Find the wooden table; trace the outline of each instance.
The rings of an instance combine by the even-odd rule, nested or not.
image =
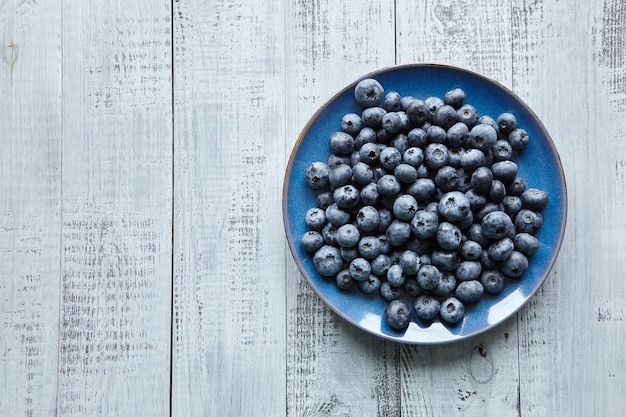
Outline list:
[[[623,415],[626,405],[626,77],[626,4],[620,0],[524,1],[409,0],[383,1],[233,1],[167,0],[104,1],[0,0],[0,416],[173,416],[592,416]],[[542,289],[520,313],[493,330],[463,342],[440,346],[406,346],[378,339],[342,321],[317,298],[300,276],[286,244],[280,209],[284,170],[296,138],[311,114],[337,90],[367,72],[394,63],[445,62],[477,71],[515,90],[544,121],[562,158],[569,189],[568,225],[561,253]]]

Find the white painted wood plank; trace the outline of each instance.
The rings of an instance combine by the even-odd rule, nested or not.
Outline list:
[[[61,9],[56,1],[44,1],[33,3],[7,1],[0,3],[0,147],[0,253],[0,413],[4,416],[56,416],[59,286],[60,280],[61,164],[61,75],[60,59]]]
[[[62,266],[58,416],[168,416],[170,383],[172,198],[171,10],[169,1],[146,0],[131,2],[63,2],[63,185]]]
[[[400,355],[402,390],[402,414],[414,416],[436,416],[443,415],[482,416],[487,415],[518,416],[518,345],[516,321],[514,317],[493,330],[462,342],[435,347],[404,346]],[[411,1],[398,1],[396,5],[397,63],[430,62],[449,64],[475,71],[491,78],[507,86],[511,87],[512,60],[510,14],[510,3],[494,1],[483,2],[440,0],[417,3]]]
[[[286,150],[284,138],[285,93],[284,52],[284,3],[272,1],[218,1],[213,2],[195,1],[176,2],[174,11],[175,47],[175,250],[172,415],[184,417],[201,416],[285,416],[285,244],[281,213],[281,190]]]
[[[523,415],[544,416],[562,415],[579,416],[622,415],[626,406],[626,361],[622,342],[626,337],[626,283],[622,277],[626,265],[626,245],[622,234],[626,227],[624,191],[626,187],[624,133],[626,129],[626,62],[625,58],[626,30],[623,17],[626,10],[622,1],[604,1],[546,2],[517,1],[513,10],[514,48],[514,89],[526,99],[544,121],[560,153],[566,175],[569,196],[568,221],[565,239],[557,264],[542,290],[520,316],[521,409]]]
[[[320,415],[343,416],[397,416],[400,412],[400,385],[398,363],[399,346],[376,338],[352,326],[333,313],[312,291],[297,271],[291,255],[287,252],[287,327],[288,331],[287,372],[287,410],[289,416],[316,416]],[[291,3],[287,11],[286,32],[286,94],[287,105],[286,126],[287,146],[291,148],[304,125],[318,107],[344,86],[369,71],[393,64],[395,59],[393,4],[384,1],[368,2],[297,1]]]

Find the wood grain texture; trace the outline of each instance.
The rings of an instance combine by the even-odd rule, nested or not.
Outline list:
[[[400,414],[400,384],[398,364],[399,345],[382,341],[357,329],[334,314],[313,292],[298,273],[290,254],[286,252],[288,269],[287,280],[287,416],[396,416]],[[297,1],[291,3],[286,20],[286,94],[287,105],[286,124],[287,146],[291,148],[304,125],[318,107],[344,86],[369,71],[393,64],[395,60],[393,4],[386,2],[363,2],[351,1],[338,3],[330,1]]]
[[[57,388],[59,285],[60,273],[61,187],[61,76],[60,57],[61,9],[55,1],[28,2],[5,1],[0,3],[0,150],[0,306],[0,414],[4,416],[55,416]]]
[[[285,414],[285,243],[280,208],[285,155],[284,130],[285,86],[283,33],[284,3],[269,1],[234,2],[220,0],[215,2],[191,1],[176,2],[174,11],[175,67],[175,207],[173,392],[172,416],[279,416]]]
[[[624,171],[626,156],[624,133],[626,129],[624,76],[626,69],[624,50],[626,35],[623,19],[623,1],[604,1],[559,3],[547,2],[519,2],[514,9],[513,25],[515,36],[514,82],[516,91],[524,97],[545,122],[560,153],[567,179],[569,199],[567,231],[559,259],[542,290],[520,316],[521,405],[523,414],[537,416],[564,415],[579,416],[623,414],[626,404],[623,393],[626,386],[625,359],[623,343],[611,343],[626,338],[625,316],[626,282],[622,279],[626,258],[623,231],[626,227],[624,190],[626,186]]]
[[[171,14],[169,2],[155,0],[132,2],[64,2],[63,10],[63,161],[62,270],[60,324],[58,414],[64,416],[169,416],[172,204]]]
[[[402,383],[402,415],[429,416],[449,415],[476,416],[493,415],[518,416],[519,373],[517,325],[514,317],[493,330],[464,342],[436,347],[404,346],[401,351],[400,364]],[[418,6],[412,1],[398,1],[396,5],[397,63],[424,62],[448,63],[475,71],[492,78],[506,86],[511,86],[512,62],[510,14],[510,4],[503,2],[427,1]]]

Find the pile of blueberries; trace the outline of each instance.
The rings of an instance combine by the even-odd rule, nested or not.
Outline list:
[[[327,160],[310,163],[304,173],[307,184],[316,194],[317,207],[310,208],[304,217],[308,230],[299,240],[303,249],[311,254],[314,266],[320,275],[334,280],[340,289],[347,290],[355,286],[366,294],[379,294],[387,303],[383,315],[390,327],[404,330],[413,319],[426,326],[437,318],[448,324],[458,324],[465,316],[466,307],[501,292],[506,282],[520,279],[529,266],[529,258],[538,251],[540,243],[535,235],[542,226],[542,210],[548,203],[548,193],[528,186],[519,175],[515,158],[528,144],[529,134],[517,125],[516,117],[507,111],[494,118],[479,114],[476,108],[466,102],[466,93],[460,88],[451,89],[442,97],[417,98],[386,91],[376,79],[369,78],[359,81],[354,90],[354,97],[362,112],[343,114],[340,130],[331,134],[328,143],[332,154]]]

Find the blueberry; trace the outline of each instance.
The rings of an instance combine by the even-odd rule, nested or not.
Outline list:
[[[466,124],[461,122],[457,122],[447,130],[446,135],[446,143],[449,147],[456,148],[465,145],[469,137],[469,129]]]
[[[402,128],[402,122],[401,117],[399,112],[387,112],[383,117],[381,121],[383,129],[390,133],[395,133],[399,132]]]
[[[383,102],[383,108],[389,112],[399,111],[402,110],[401,97],[399,93],[394,91],[386,92]]]
[[[394,196],[398,194],[401,190],[401,184],[399,180],[395,176],[390,174],[385,174],[377,181],[378,191],[381,196]]]
[[[456,168],[447,165],[438,169],[435,174],[434,181],[436,186],[443,192],[447,192],[459,189],[459,173]]]
[[[449,129],[453,125],[457,122],[457,111],[450,105],[445,104],[438,107],[432,117],[433,124],[441,127],[445,130]]]
[[[379,209],[379,226],[377,230],[378,231],[384,234],[389,227],[394,219],[391,211],[383,208],[384,209]]]
[[[346,262],[348,263],[350,262],[359,256],[358,252],[358,248],[355,246],[351,247],[339,247],[342,259]]]
[[[549,201],[548,194],[544,191],[539,189],[533,188],[529,188],[522,193],[520,197],[522,201],[524,208],[532,210],[539,211],[546,207]]]
[[[480,223],[473,223],[467,230],[466,234],[468,239],[474,241],[478,243],[483,247],[487,246],[490,242],[489,238],[484,235],[482,231],[482,227]]]
[[[376,257],[380,254],[381,247],[381,243],[379,239],[375,236],[363,236],[357,245],[360,256],[368,260],[374,259]]]
[[[391,260],[387,255],[381,253],[370,261],[371,268],[371,272],[379,276],[386,276],[389,269],[392,265]]]
[[[436,189],[436,184],[432,179],[428,178],[419,178],[411,184],[407,189],[407,193],[411,195],[418,201],[427,201],[435,195]]]
[[[401,266],[397,264],[393,264],[395,265],[391,265],[387,272],[386,277],[387,281],[393,286],[397,287],[401,287],[405,283],[406,279],[406,275],[403,270]]]
[[[439,297],[445,297],[451,295],[455,289],[457,284],[456,278],[453,273],[448,272],[444,272],[441,279],[436,287],[430,290],[433,295]]]
[[[473,279],[475,280],[471,280],[460,282],[455,291],[455,296],[463,303],[468,304],[472,304],[478,302],[483,296],[484,292],[484,288],[479,280]]]
[[[526,183],[521,177],[517,176],[506,184],[506,189],[507,195],[516,196],[520,196],[524,192],[526,188]]]
[[[495,162],[509,160],[513,157],[513,149],[509,142],[505,140],[499,139],[496,143],[492,149],[493,154],[493,158]]]
[[[523,232],[526,233],[534,234],[542,227],[543,219],[542,215],[535,211],[527,209],[522,209],[516,214],[515,219],[515,226],[517,227],[517,231],[521,233]]]
[[[456,190],[461,191],[459,192],[465,193],[469,190],[471,189],[471,176],[468,175],[467,171],[461,168],[456,168],[457,172],[457,178],[458,178]],[[440,190],[443,191],[445,190]]]
[[[396,219],[392,221],[392,222],[387,229],[386,232],[387,241],[393,246],[400,246],[407,242],[411,235],[411,227],[409,223]]]
[[[445,300],[441,302],[439,313],[439,317],[444,321],[450,324],[454,324],[458,323],[462,320],[465,315],[465,307],[461,301],[454,297],[450,297]]]
[[[427,295],[421,295],[415,299],[413,303],[415,311],[416,316],[421,319],[427,321],[433,320],[439,312],[440,304],[438,300],[431,296]]]
[[[351,180],[357,185],[366,185],[370,183],[374,180],[374,172],[372,168],[367,164],[363,162],[358,162],[352,167],[351,172]]]
[[[477,191],[473,189],[469,189],[469,190],[465,192],[465,196],[469,199],[471,210],[476,211],[482,208],[487,204],[487,200],[485,196],[477,193]],[[361,196],[363,193],[361,191]]]
[[[357,103],[364,108],[379,106],[382,102],[385,96],[383,87],[378,81],[372,78],[366,78],[357,83],[354,90],[354,96]]]
[[[460,161],[461,167],[469,171],[472,171],[481,166],[485,164],[485,156],[484,152],[479,149],[471,148],[466,150],[461,156]]]
[[[368,278],[362,281],[357,281],[358,288],[365,294],[372,294],[380,290],[381,282],[380,278],[375,275],[370,275]]]
[[[488,168],[484,166],[480,166],[472,173],[471,180],[471,185],[474,190],[479,193],[487,193],[491,186],[493,179],[493,175],[492,171]]]
[[[407,279],[403,287],[405,293],[412,297],[416,297],[424,293],[423,292],[423,291],[419,286],[415,278],[410,278],[408,279]]]
[[[499,269],[501,273],[508,277],[513,278],[519,278],[524,274],[527,269],[529,265],[528,258],[522,253],[514,250],[511,254],[508,259],[501,263]]]
[[[396,148],[391,146],[389,146],[382,149],[379,156],[380,164],[387,170],[391,171],[398,165],[402,162],[402,155],[400,151]]]
[[[334,189],[333,196],[335,203],[339,209],[345,210],[349,210],[357,207],[360,201],[360,192],[355,186],[351,185],[345,185]]]
[[[363,126],[362,120],[360,116],[354,113],[347,113],[342,117],[341,126],[343,131],[355,137],[360,131]]]
[[[439,126],[435,125],[428,127],[427,134],[428,140],[432,143],[442,143],[446,142],[447,134],[445,129]]]
[[[455,270],[459,266],[460,262],[459,256],[456,251],[434,250],[431,253],[430,260],[431,264],[436,267],[441,271],[451,272]]]
[[[507,135],[514,130],[517,126],[517,121],[515,116],[510,113],[506,112],[499,115],[496,120],[498,126],[499,132]]]
[[[529,142],[529,138],[528,134],[525,130],[520,128],[517,128],[509,133],[508,140],[512,148],[518,150],[522,150],[527,146]]]
[[[366,279],[370,276],[372,272],[370,262],[363,258],[357,257],[351,261],[348,268],[350,275],[354,280],[358,281],[362,281]]]
[[[317,206],[323,210],[326,210],[330,205],[334,203],[333,196],[332,192],[328,191],[319,194],[316,198],[316,200]]]
[[[437,169],[442,167],[446,165],[448,158],[448,148],[444,145],[440,143],[431,143],[426,146],[425,153],[424,162],[427,167],[433,169]]]
[[[372,206],[362,206],[359,210],[356,216],[356,221],[357,225],[362,231],[367,232],[371,232],[377,229],[379,225],[380,221],[379,214],[378,210]]]
[[[404,250],[400,255],[398,264],[402,269],[405,274],[409,275],[413,275],[417,274],[420,266],[420,262],[417,253],[411,250]]]
[[[410,184],[414,182],[417,178],[418,174],[416,168],[406,163],[400,163],[394,170],[394,176],[401,182],[406,184]]]
[[[518,251],[527,256],[530,256],[536,253],[539,249],[539,242],[537,238],[531,234],[522,232],[517,234],[514,239],[514,248]]]
[[[402,292],[400,288],[392,286],[389,282],[382,282],[380,289],[380,294],[383,299],[388,302],[397,299],[399,299],[402,294]]]
[[[504,284],[504,277],[499,271],[495,270],[486,270],[481,273],[480,281],[483,286],[485,293],[492,294],[497,294],[501,292],[503,288]]]
[[[521,198],[517,196],[507,195],[502,201],[502,203],[504,210],[509,216],[514,217],[522,208],[522,203]]]
[[[367,143],[375,143],[377,138],[375,130],[370,127],[364,126],[360,130],[355,139],[355,149],[359,150]]]
[[[385,234],[383,234],[377,236],[380,242],[380,254],[384,254],[387,255],[391,253],[393,248],[392,247],[389,243]]]
[[[344,290],[344,291],[349,289],[353,286],[354,282],[354,281],[350,275],[349,271],[345,269],[342,269],[336,276],[336,284],[339,289]]]
[[[492,148],[496,144],[497,138],[497,132],[490,126],[486,124],[476,124],[471,130],[469,134],[469,144],[473,147],[484,151]]]
[[[455,272],[455,276],[457,280],[461,281],[465,281],[477,279],[482,271],[482,265],[480,261],[473,261],[467,260],[461,262]]]
[[[331,154],[328,158],[327,163],[327,164],[332,171],[335,168],[340,165],[346,165],[350,166],[351,164],[351,157],[346,155]]]
[[[380,107],[370,107],[364,109],[361,114],[361,118],[363,122],[364,126],[369,127],[375,129],[378,133],[378,129],[382,127],[382,118],[387,112],[386,110]]]
[[[308,252],[313,253],[320,249],[325,243],[323,238],[320,232],[316,231],[307,231],[302,237],[300,242],[303,249]]]
[[[320,162],[313,162],[309,164],[305,171],[305,180],[307,184],[310,188],[314,190],[318,190],[323,189],[329,186],[329,181],[330,167],[326,163]]]
[[[482,234],[489,239],[501,239],[508,235],[511,230],[514,226],[509,216],[503,211],[496,210],[487,214],[482,219],[481,224]]]
[[[350,155],[355,148],[355,141],[353,137],[349,134],[341,131],[332,133],[329,139],[329,146],[332,152],[341,155]]]
[[[478,260],[483,249],[481,245],[477,242],[472,240],[466,240],[461,247],[461,254],[465,260]]]
[[[462,156],[465,152],[465,149],[461,147],[452,147],[448,149],[448,159],[447,164],[453,167],[457,168],[461,168],[461,160]]]
[[[372,182],[367,184],[361,189],[360,193],[360,197],[362,204],[372,206],[376,205],[379,199],[379,193],[377,183]]]
[[[507,182],[512,180],[516,177],[518,172],[518,168],[517,164],[513,161],[509,160],[499,161],[494,163],[491,167],[493,174],[494,178],[502,181]]]
[[[407,111],[408,107],[413,101],[417,100],[415,97],[411,96],[402,96],[400,101],[401,103],[401,110]]]
[[[326,218],[325,211],[320,208],[315,207],[309,209],[305,215],[305,223],[310,230],[318,230],[322,228],[326,223]]]
[[[476,109],[472,105],[468,104],[463,104],[457,111],[457,120],[465,124],[470,128],[477,124],[478,118],[478,113]]]
[[[424,100],[429,111],[429,120],[433,120],[432,119],[438,108],[444,105],[445,104],[442,99],[436,96],[433,96],[429,97]]]
[[[360,239],[360,233],[357,227],[352,224],[346,224],[339,227],[336,234],[335,238],[338,245],[342,247],[353,247],[357,245]]]
[[[459,228],[455,225],[451,223],[443,221],[439,224],[436,235],[436,240],[438,244],[442,249],[450,251],[460,248],[462,240],[462,234]]]
[[[316,251],[313,257],[313,263],[316,270],[323,276],[327,276],[327,277],[336,275],[342,269],[343,263],[339,249],[330,245],[325,245]]]
[[[395,329],[402,330],[407,328],[411,320],[412,316],[411,310],[409,305],[402,301],[398,300],[391,300],[387,305],[384,311],[384,318],[387,324],[391,327]]]
[[[504,206],[500,203],[496,203],[492,201],[488,201],[482,208],[475,210],[474,215],[475,213],[475,218],[477,222],[481,222],[485,215],[494,211],[504,211]]]
[[[425,146],[428,142],[428,138],[426,130],[418,127],[411,130],[407,133],[407,138],[410,146],[421,147]]]
[[[506,195],[506,188],[503,182],[495,178],[491,183],[490,187],[488,191],[488,195],[491,202],[496,203],[501,203]]]
[[[408,139],[406,135],[403,133],[397,133],[391,140],[389,145],[399,150],[401,154],[405,154],[403,153],[408,149],[409,145]]]
[[[432,265],[423,265],[419,268],[416,279],[420,287],[425,290],[429,290],[435,288],[438,284],[442,277],[442,275],[438,268]]]
[[[372,165],[378,162],[380,153],[380,149],[377,143],[369,142],[362,145],[359,150],[360,161],[365,164]]]
[[[420,239],[428,239],[433,237],[436,235],[439,223],[439,219],[437,214],[430,211],[424,210],[418,210],[415,214],[410,224],[411,230],[414,235]]]
[[[338,227],[332,224],[333,223],[328,223],[322,228],[321,232],[320,232],[323,238],[325,244],[330,245],[336,245],[336,235]]]
[[[413,125],[418,127],[422,126],[429,120],[430,116],[430,111],[425,101],[418,99],[414,99],[407,106],[405,111],[410,121]]]
[[[418,209],[418,205],[415,198],[409,194],[403,194],[396,198],[393,204],[393,213],[397,219],[407,222],[411,220],[415,214]]]
[[[466,217],[471,208],[469,201],[465,194],[459,191],[453,191],[443,194],[438,204],[438,210],[441,215],[450,222],[461,221]]]
[[[490,258],[497,262],[505,261],[511,254],[514,249],[514,245],[512,240],[507,237],[499,240],[490,245],[488,249],[488,254]]]
[[[447,91],[444,95],[443,99],[444,103],[451,106],[456,109],[460,108],[465,102],[466,96],[465,91],[460,88],[454,88],[454,89]]]
[[[332,168],[329,174],[329,182],[332,187],[339,187],[347,184],[351,181],[352,177],[352,169],[349,165],[343,164],[339,164]]]

